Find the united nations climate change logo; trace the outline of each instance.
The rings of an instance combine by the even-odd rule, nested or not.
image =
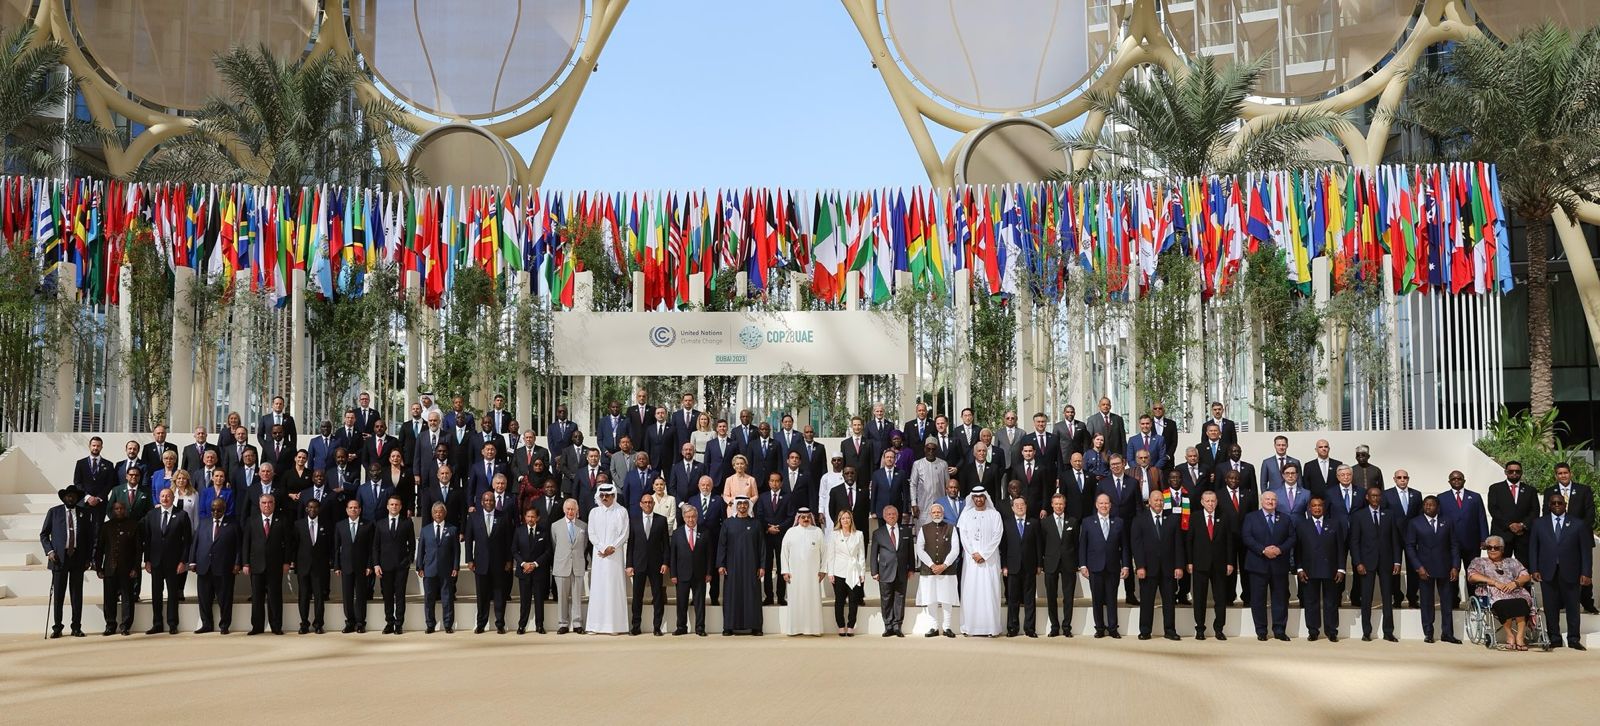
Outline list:
[[[757,348],[762,344],[764,336],[760,328],[754,325],[747,325],[740,330],[739,335],[740,343],[747,349],[753,349]]]
[[[667,347],[672,345],[676,339],[676,332],[673,327],[665,326],[656,326],[649,331],[649,338],[652,345],[656,347]]]

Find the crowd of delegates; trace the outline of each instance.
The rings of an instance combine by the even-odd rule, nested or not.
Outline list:
[[[71,634],[80,635],[82,576],[91,569],[105,584],[106,635],[129,632],[142,569],[151,575],[152,634],[177,631],[177,606],[190,573],[197,579],[201,632],[229,632],[236,575],[249,577],[251,633],[282,632],[283,585],[293,577],[301,632],[324,632],[324,606],[337,583],[346,632],[365,632],[369,598],[382,597],[385,633],[404,633],[407,578],[420,578],[427,632],[454,632],[455,585],[465,569],[475,579],[477,632],[506,632],[508,603],[517,588],[516,632],[545,632],[545,602],[555,602],[556,632],[642,633],[648,593],[651,632],[664,634],[668,586],[675,595],[675,635],[705,634],[706,607],[721,606],[724,635],[764,632],[763,606],[784,606],[786,634],[822,634],[824,596],[832,593],[836,634],[853,637],[868,577],[878,583],[885,637],[902,636],[908,582],[920,577],[915,601],[932,619],[925,636],[1038,636],[1037,586],[1043,580],[1048,636],[1072,637],[1072,607],[1081,577],[1089,589],[1094,637],[1121,638],[1116,595],[1138,609],[1138,636],[1152,639],[1159,608],[1164,638],[1180,639],[1180,608],[1190,609],[1195,639],[1224,639],[1227,612],[1244,595],[1259,640],[1284,639],[1291,593],[1312,639],[1338,640],[1341,603],[1359,608],[1361,638],[1394,640],[1394,609],[1419,607],[1425,640],[1458,643],[1453,619],[1465,592],[1485,595],[1504,626],[1508,648],[1521,648],[1537,582],[1552,641],[1580,649],[1578,611],[1594,612],[1591,582],[1595,497],[1561,465],[1552,482],[1525,483],[1517,461],[1482,495],[1457,470],[1437,495],[1420,492],[1403,469],[1386,478],[1363,445],[1346,465],[1320,439],[1302,462],[1282,435],[1259,463],[1244,460],[1236,426],[1215,402],[1189,447],[1159,402],[1129,430],[1104,397],[1086,420],[1067,405],[1058,421],[1038,412],[1025,430],[1011,411],[997,428],[980,428],[965,409],[956,424],[919,403],[912,420],[896,423],[876,404],[868,417],[853,417],[836,453],[784,414],[777,429],[743,409],[735,422],[713,420],[685,393],[676,408],[657,407],[641,389],[632,403],[612,402],[595,426],[593,446],[560,406],[540,439],[506,412],[504,396],[475,416],[457,396],[445,412],[425,395],[393,426],[360,394],[355,405],[305,439],[278,397],[250,434],[234,413],[213,440],[203,427],[179,448],[158,425],[150,443],[130,441],[114,461],[95,437],[40,533],[53,577],[55,637],[63,632],[63,600],[72,601]]]

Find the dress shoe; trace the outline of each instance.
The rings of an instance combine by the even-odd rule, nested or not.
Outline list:
[[[113,636],[116,632],[115,628],[108,627],[103,631],[102,636]]]
[[[176,635],[178,633],[178,629],[176,625],[173,625],[168,627],[168,634],[172,635]]]
[[[1107,636],[1105,629],[1097,628],[1094,633],[1094,638],[1103,638]]]
[[[1570,648],[1577,651],[1586,651],[1587,649],[1583,643],[1579,641],[1569,641],[1568,646]]]
[[[163,633],[166,629],[164,627],[156,626],[145,631],[144,635],[154,635]]]
[[[1307,638],[1308,642],[1314,642],[1319,640],[1319,634],[1312,631]]]
[[[676,628],[671,634],[675,636],[680,636],[687,635],[689,631],[685,628]]]
[[[1334,643],[1338,642],[1339,638],[1336,633],[1329,633],[1328,638],[1329,642],[1334,642]]]
[[[636,636],[640,635],[640,629],[636,627],[629,628],[628,634],[631,636]]]
[[[1038,634],[1033,631],[1025,631],[1025,636],[1029,638],[1038,638]]]
[[[284,635],[284,631],[280,628],[275,628],[271,631],[273,635]]]
[[[341,631],[341,633],[346,634],[354,633],[356,630],[356,626],[352,624],[346,624]]]
[[[1067,638],[1072,638],[1073,636],[1072,629],[1068,628],[1063,630],[1062,637]]]
[[[568,627],[564,626],[558,628],[557,634],[562,635],[566,634],[571,631]]]
[[[936,637],[940,634],[938,629],[931,629],[925,633],[925,637]]]
[[[246,632],[246,636],[252,636],[261,634],[265,631],[260,628],[253,628]]]
[[[1114,628],[1109,630],[1109,636],[1113,639],[1120,639],[1123,637],[1117,629]]]
[[[227,627],[222,627],[219,631],[220,634],[225,636],[230,633],[230,629]]]
[[[774,601],[772,597],[765,597],[762,601],[762,606],[769,606],[773,605]]]
[[[86,637],[86,634],[81,628],[75,627],[71,629],[70,634],[73,637],[79,638]]]
[[[1221,641],[1226,641],[1227,637],[1224,632],[1219,630],[1215,634],[1215,639]]]
[[[57,639],[62,637],[62,628],[53,628],[49,637],[52,639]]]
[[[1269,636],[1262,634],[1257,635],[1258,641],[1264,642],[1269,640]]]
[[[786,598],[780,598],[778,601],[778,605],[781,606],[787,606],[787,602]]]
[[[1587,614],[1594,615],[1600,614],[1600,609],[1597,609],[1594,604],[1583,605],[1583,612]]]
[[[356,627],[356,634],[364,634],[366,631],[366,626],[363,624],[358,624]]]
[[[213,628],[209,626],[203,626],[192,632],[195,634],[204,634],[208,633],[213,632]]]
[[[881,633],[881,637],[885,637],[885,638],[894,636],[892,630],[886,630]]]
[[[309,633],[310,629],[308,625],[302,624],[298,629],[298,635],[305,635]]]
[[[659,637],[664,635],[663,631],[659,628],[653,628],[653,636]]]
[[[1453,636],[1446,636],[1441,638],[1442,642],[1453,644],[1460,645],[1461,641],[1457,638]]]
[[[707,633],[704,629],[699,629],[695,631],[696,636],[703,637],[707,637]]]
[[[496,629],[498,634],[503,635],[507,633],[507,628],[503,625],[499,625]]]
[[[730,637],[734,635],[732,630],[725,629],[721,634],[725,637]]]
[[[1125,604],[1129,606],[1138,606],[1140,603],[1138,597],[1130,597],[1125,600]]]
[[[1018,635],[1018,631],[1014,629],[1008,629],[1004,635],[1009,638],[1011,637],[1015,637]]]
[[[573,629],[573,633],[580,634],[585,634],[586,630],[582,626],[578,626]]]
[[[394,631],[394,626],[391,624],[386,624],[383,630],[383,634],[392,634]]]
[[[1175,633],[1166,633],[1164,636],[1165,639],[1172,641],[1180,641],[1182,637]]]
[[[893,634],[897,637],[904,638],[905,636],[904,632],[900,628],[896,628]],[[1029,632],[1028,637],[1037,637],[1033,634]]]
[[[1424,637],[1424,643],[1431,643],[1435,642],[1434,637],[1430,635]]]
[[[474,628],[474,634],[483,634],[485,631],[485,626],[480,625]]]
[[[518,635],[526,635],[526,628],[519,626],[516,631]]]
[[[949,629],[943,631],[944,637],[949,638],[956,638],[954,631]]]
[[[1395,643],[1399,642],[1399,640],[1396,636],[1392,635],[1385,635],[1382,639],[1388,642]]]
[[[432,634],[435,632],[435,628],[431,626],[425,627],[425,634]]]
[[[1137,638],[1142,641],[1146,641],[1150,640],[1152,636],[1147,633],[1140,633]]]
[[[1190,598],[1186,597],[1182,597],[1177,599],[1177,604],[1187,606],[1192,605]]]
[[[1286,642],[1290,640],[1290,637],[1283,633],[1279,633],[1274,636],[1277,640]]]
[[[453,626],[447,626],[443,628],[445,634],[453,634],[454,631]]]
[[[1373,640],[1373,637],[1371,633],[1364,633],[1361,638],[1363,642],[1369,642]]]
[[[1566,646],[1559,640],[1551,640],[1549,647],[1552,649],[1558,649]]]
[[[536,633],[541,635],[546,634],[545,628],[541,626],[536,626],[535,631]]]
[[[394,635],[403,635],[403,627],[397,624],[394,628]]]
[[[751,634],[752,636],[759,637],[763,636],[763,631],[758,629],[752,631]]]
[[[1205,640],[1206,638],[1205,632],[1202,630],[1196,631],[1195,639],[1201,641]]]

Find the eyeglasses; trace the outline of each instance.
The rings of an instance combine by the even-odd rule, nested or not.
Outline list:
[[[1484,548],[1487,551],[1500,551],[1504,550],[1502,546],[1488,546]]]
[[[1409,480],[1410,478],[1409,476],[1403,475],[1399,475],[1395,476],[1396,481],[1397,480]]]

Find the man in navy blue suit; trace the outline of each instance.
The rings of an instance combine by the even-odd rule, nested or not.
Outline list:
[[[781,575],[777,573],[781,554],[783,537],[792,523],[792,510],[796,507],[791,502],[791,493],[782,475],[773,471],[768,477],[765,488],[755,502],[755,518],[762,528],[766,541],[763,586],[763,605],[774,605],[774,581],[776,581],[776,601],[778,605],[786,605],[786,584]]]
[[[1323,631],[1331,642],[1337,642],[1339,631],[1338,610],[1343,582],[1347,574],[1344,566],[1347,542],[1344,522],[1327,515],[1326,500],[1320,495],[1313,495],[1308,504],[1305,518],[1297,521],[1295,557],[1296,574],[1301,586],[1300,602],[1311,642],[1317,640]]]
[[[1395,575],[1400,571],[1403,533],[1397,525],[1397,515],[1382,508],[1383,490],[1382,486],[1374,485],[1366,490],[1366,506],[1350,514],[1349,547],[1356,574],[1362,583],[1352,590],[1358,594],[1364,642],[1372,639],[1371,609],[1374,595],[1381,598],[1383,638],[1388,642],[1398,642],[1393,629],[1393,611],[1391,592]]]
[[[1101,493],[1095,500],[1096,515],[1084,520],[1079,530],[1080,574],[1089,580],[1096,639],[1104,637],[1120,638],[1115,600],[1117,582],[1129,575],[1130,560],[1123,533],[1125,522],[1114,515],[1110,494]]]
[[[1410,476],[1406,470],[1397,469],[1393,474],[1395,485],[1384,492],[1384,509],[1396,515],[1403,540],[1409,530],[1409,525],[1412,520],[1422,515],[1423,495],[1410,487]],[[1400,602],[1403,595],[1409,605],[1415,606],[1418,600],[1418,582],[1415,572],[1415,565],[1410,560],[1410,549],[1406,548],[1404,552],[1407,560],[1403,569],[1404,589],[1399,575],[1395,580],[1393,594],[1395,609],[1401,607]]]
[[[685,441],[679,448],[680,458],[668,464],[659,464],[665,471],[668,484],[668,491],[677,501],[682,502],[694,495],[700,477],[709,473],[707,465],[696,461],[694,443]],[[718,441],[712,440],[708,445],[707,458],[709,462],[711,448],[720,446]],[[674,512],[666,512],[667,516],[676,516]]]
[[[1162,606],[1164,637],[1169,640],[1178,640],[1174,596],[1177,580],[1181,579],[1186,563],[1186,558],[1179,516],[1167,516],[1164,511],[1165,498],[1161,490],[1155,489],[1148,495],[1147,510],[1140,512],[1132,522],[1131,551],[1140,591],[1139,626],[1139,640],[1149,640],[1152,636],[1155,600],[1159,594]]]
[[[1136,514],[1142,502],[1138,480],[1126,472],[1126,460],[1121,454],[1113,452],[1108,459],[1110,474],[1102,478],[1097,487],[1098,493],[1107,495],[1110,499],[1113,514],[1125,523],[1130,521]],[[1138,606],[1140,601],[1136,592],[1137,586],[1136,579],[1124,575],[1125,601],[1130,606]],[[1127,548],[1130,543],[1131,531],[1125,526],[1122,547]]]
[[[1567,646],[1577,650],[1586,650],[1580,639],[1579,590],[1592,582],[1593,535],[1583,522],[1569,515],[1565,497],[1557,493],[1547,496],[1547,514],[1533,521],[1531,528],[1529,569],[1534,580],[1541,583],[1544,598],[1545,620],[1552,645],[1561,646],[1561,613],[1566,612]]]
[[[630,434],[629,419],[622,414],[620,402],[613,401],[608,404],[607,413],[601,417],[596,426],[597,436],[597,445],[609,455],[620,448],[619,439]]]
[[[555,419],[549,426],[547,430],[547,445],[552,457],[559,459],[566,449],[573,444],[573,434],[579,431],[576,424],[568,419],[568,409],[564,403],[556,407]]]
[[[715,425],[716,436],[707,442],[703,465],[705,470],[703,474],[711,476],[715,487],[720,487],[733,472],[732,459],[739,451],[736,441],[730,437],[728,421],[719,418]],[[695,485],[691,483],[690,495]]]
[[[1260,495],[1260,510],[1246,517],[1242,526],[1242,538],[1245,548],[1245,568],[1252,575],[1249,579],[1249,601],[1259,641],[1268,640],[1268,597],[1271,605],[1271,627],[1274,637],[1281,641],[1289,640],[1286,630],[1287,618],[1287,593],[1290,555],[1296,545],[1296,533],[1294,524],[1288,516],[1277,511],[1277,494],[1269,490]]]
[[[1465,571],[1467,565],[1478,556],[1484,542],[1489,537],[1488,522],[1484,502],[1480,495],[1465,488],[1465,476],[1460,470],[1454,470],[1448,475],[1449,489],[1438,496],[1440,504],[1440,515],[1451,522],[1455,537],[1456,551],[1461,571]],[[1451,590],[1451,608],[1458,607],[1461,599],[1460,587]],[[1466,578],[1461,578],[1463,584],[1470,588],[1465,582]]]
[[[227,502],[221,498],[212,500],[210,517],[198,527],[189,552],[187,567],[197,575],[197,592],[200,626],[194,633],[201,634],[213,632],[213,605],[220,605],[220,614],[215,623],[224,635],[228,634],[231,623],[235,576],[241,571],[240,550],[240,532],[235,522],[226,516]]]
[[[1437,598],[1441,607],[1441,641],[1457,644],[1461,643],[1453,634],[1453,613],[1445,601],[1445,588],[1452,586],[1458,575],[1454,535],[1449,521],[1439,516],[1439,503],[1437,497],[1429,496],[1422,500],[1422,515],[1411,520],[1406,530],[1406,549],[1408,556],[1408,565],[1412,567],[1419,586],[1422,622],[1426,643],[1434,643],[1435,602]]]
[[[505,610],[510,588],[512,561],[511,556],[512,528],[508,517],[495,512],[492,493],[486,492],[480,497],[480,509],[467,517],[467,530],[465,540],[465,559],[475,578],[477,611],[476,634],[482,634],[487,627],[492,606],[496,631],[505,635]]]
[[[701,477],[697,484],[698,492],[683,503],[696,510],[701,529],[709,543],[719,542],[721,524],[726,517],[726,506],[721,496],[714,492],[714,485],[710,475]],[[720,598],[720,587],[721,579],[713,573],[709,577],[709,597],[711,605],[718,605]],[[680,515],[680,524],[687,524],[687,520]]]
[[[883,508],[892,505],[901,510],[909,510],[907,498],[907,475],[895,468],[896,453],[892,451],[885,451],[881,459],[880,467],[872,472],[870,483],[870,494],[873,518],[881,521]]]

